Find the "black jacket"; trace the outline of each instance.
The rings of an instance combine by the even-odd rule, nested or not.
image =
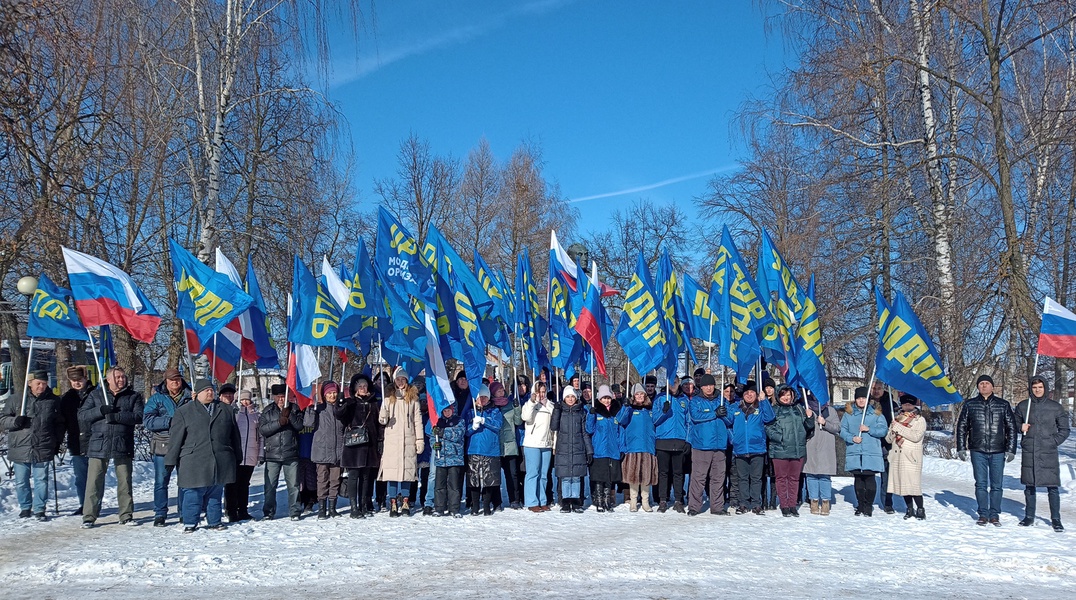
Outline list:
[[[555,472],[558,477],[584,477],[587,473],[587,467],[593,455],[593,450],[590,436],[586,431],[586,413],[582,403],[577,401],[572,407],[562,403],[555,404],[551,417],[550,430],[556,432],[556,438],[554,462]]]
[[[263,439],[263,450],[264,460],[280,462],[299,459],[299,433],[304,427],[303,421],[304,413],[293,403],[289,403],[291,411],[287,425],[281,426],[279,422],[281,410],[274,401],[261,413],[259,424],[259,431]]]
[[[992,395],[987,399],[980,395],[965,402],[958,417],[955,434],[958,451],[970,451],[989,453],[1011,452],[1015,454],[1017,440],[1014,413],[1008,401]]]
[[[241,440],[233,408],[218,401],[212,403],[212,416],[201,402],[191,401],[176,409],[170,420],[170,432],[168,452],[165,456],[165,464],[179,467],[177,481],[180,488],[200,488],[234,483],[236,479],[236,467],[241,457]]]
[[[84,404],[91,393],[97,387],[87,382],[82,390],[70,389],[60,397],[60,409],[63,416],[66,429],[66,437],[68,453],[73,456],[81,456],[87,450],[90,436],[90,430],[81,431],[78,419],[78,412]]]
[[[344,468],[377,468],[380,464],[380,456],[378,452],[378,441],[381,434],[381,428],[378,420],[379,412],[379,406],[376,397],[368,396],[361,399],[353,397],[341,399],[334,408],[335,416],[343,424],[345,433],[349,427],[362,425],[366,427],[369,440],[366,444],[348,447],[343,447],[340,465]]]
[[[1058,447],[1067,439],[1070,433],[1069,415],[1059,403],[1046,397],[1023,401],[1017,406],[1015,416],[1017,424],[1021,428],[1024,423],[1030,423],[1029,431],[1024,435],[1022,441],[1021,484],[1042,487],[1061,486]]]
[[[82,432],[90,431],[87,449],[83,447],[84,455],[90,458],[106,459],[132,459],[134,455],[134,426],[141,424],[144,410],[144,400],[142,394],[135,391],[129,386],[116,393],[108,391],[108,403],[119,407],[119,412],[113,414],[110,423],[102,409],[106,403],[103,396],[102,386],[98,386],[89,395],[78,412],[79,425]]]
[[[22,394],[13,392],[9,396],[5,407],[0,415],[0,429],[8,429],[8,459],[16,463],[50,462],[60,447],[64,432],[64,419],[60,410],[60,398],[47,388],[40,397],[35,397],[27,388],[25,416],[31,419],[29,427],[12,430],[22,407]]]

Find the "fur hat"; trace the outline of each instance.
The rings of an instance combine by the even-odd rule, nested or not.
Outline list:
[[[287,389],[286,384],[273,384],[270,389],[270,395],[273,396],[282,395],[286,395]]]
[[[69,380],[80,380],[87,379],[87,372],[86,367],[82,366],[73,366],[66,369],[66,374]]]
[[[643,381],[644,385],[657,385],[657,377],[653,375],[647,375]]]
[[[854,399],[863,398],[869,398],[869,393],[868,388],[864,386],[860,386],[855,389],[854,394]]]

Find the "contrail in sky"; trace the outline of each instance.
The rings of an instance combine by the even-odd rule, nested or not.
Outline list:
[[[598,194],[572,199],[567,203],[575,203],[592,200],[632,194],[643,192],[673,184],[738,169],[740,165],[727,165],[708,170],[667,179],[654,183],[617,191]]]

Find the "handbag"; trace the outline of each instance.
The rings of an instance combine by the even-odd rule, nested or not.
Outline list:
[[[359,446],[369,443],[369,434],[365,424],[360,425],[350,426],[345,429],[344,436],[344,447],[350,447]],[[365,423],[367,414],[361,421]]]

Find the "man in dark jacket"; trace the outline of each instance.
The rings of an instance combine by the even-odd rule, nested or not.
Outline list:
[[[66,370],[70,388],[60,399],[60,409],[63,415],[66,428],[67,449],[72,467],[77,496],[79,500],[79,507],[72,515],[82,516],[87,479],[88,459],[86,455],[90,435],[87,429],[84,433],[79,427],[78,412],[88,399],[89,394],[97,387],[88,381],[86,368],[82,366],[72,366]]]
[[[64,431],[64,421],[60,408],[60,400],[49,387],[47,371],[35,371],[30,374],[25,395],[13,393],[9,396],[0,418],[0,428],[8,430],[8,457],[13,464],[16,493],[20,508],[20,518],[27,518],[33,515],[40,521],[46,521],[45,510],[48,493],[48,468],[62,442]],[[33,484],[31,492],[31,477]]]
[[[1023,436],[1022,449],[1021,481],[1025,486],[1025,517],[1018,525],[1027,527],[1034,524],[1036,509],[1036,487],[1046,487],[1051,515],[1051,525],[1056,532],[1064,532],[1060,516],[1060,469],[1058,448],[1068,437],[1070,432],[1069,415],[1059,403],[1049,398],[1046,380],[1041,376],[1034,376],[1029,383],[1030,398],[1021,402],[1016,408],[1016,422]]]
[[[133,519],[134,507],[132,492],[132,465],[134,454],[134,427],[142,422],[144,409],[144,397],[129,386],[127,374],[123,368],[116,366],[110,369],[106,378],[107,386],[100,386],[91,393],[78,413],[81,431],[90,431],[87,452],[89,459],[87,478],[87,494],[83,508],[83,528],[92,528],[99,516],[104,489],[105,477],[109,462],[113,462],[117,484],[119,519],[120,524],[137,525]]]
[[[273,520],[276,512],[276,492],[281,471],[283,471],[288,494],[288,505],[289,515],[292,520],[299,520],[302,508],[299,499],[298,473],[299,451],[299,434],[303,427],[303,412],[293,403],[286,402],[286,386],[282,384],[272,385],[271,392],[273,400],[262,413],[259,420],[259,432],[263,439],[263,452],[265,461],[263,515],[265,520]]]
[[[171,421],[176,410],[192,400],[190,389],[177,368],[167,368],[163,375],[163,381],[155,388],[155,392],[146,402],[143,417],[143,425],[151,434],[151,446],[154,469],[154,527],[165,527],[168,509],[168,490],[174,466],[165,464],[165,457],[168,452],[169,446]],[[177,499],[177,506],[183,494],[181,487]]]
[[[184,532],[189,533],[196,529],[204,505],[208,529],[217,530],[225,528],[222,522],[222,500],[224,485],[235,482],[236,476],[237,453],[242,443],[232,408],[216,400],[212,383],[204,378],[196,381],[194,388],[194,401],[177,408],[171,420],[169,447],[163,462],[170,467],[179,467],[178,484],[181,491],[181,510]]]
[[[978,511],[977,525],[983,526],[989,523],[1000,527],[999,516],[1003,490],[1003,478],[1004,464],[1015,458],[1016,436],[1014,416],[1009,402],[993,395],[994,385],[991,376],[984,374],[977,379],[979,395],[965,402],[958,417],[955,432],[958,458],[967,461],[967,453],[970,449]]]

